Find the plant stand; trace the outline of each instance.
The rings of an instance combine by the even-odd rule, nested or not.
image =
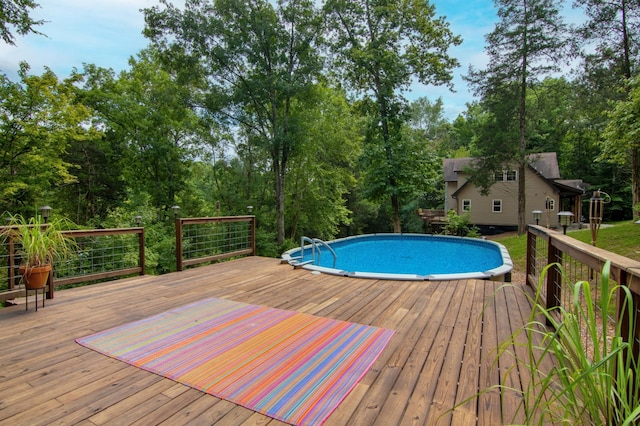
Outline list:
[[[46,291],[46,286],[44,286],[40,288],[32,289],[28,289],[25,285],[25,304],[27,312],[28,310],[28,298],[29,292],[30,290],[35,291],[35,307],[37,312],[38,310],[38,293],[42,288],[42,300],[43,308],[45,307]]]

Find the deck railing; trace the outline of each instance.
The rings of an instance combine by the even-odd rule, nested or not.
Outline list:
[[[125,276],[145,274],[145,251],[144,228],[77,230],[63,231],[77,242],[78,250],[66,259],[55,261],[47,292],[47,298],[53,298],[54,289],[62,286],[97,281]],[[255,216],[229,216],[208,218],[176,218],[176,254],[177,270],[181,270],[185,267],[246,255],[256,255],[256,229]],[[20,287],[19,262],[13,240],[0,241],[0,303],[23,296],[25,290]]]
[[[179,272],[185,267],[246,255],[255,255],[256,251],[255,240],[255,216],[226,216],[224,217],[194,218],[176,218],[176,267]]]
[[[67,236],[75,240],[78,248],[76,252],[70,255],[65,259],[58,259],[54,263],[47,288],[47,298],[53,298],[55,288],[67,285],[103,280],[122,276],[139,275],[145,275],[145,255],[144,228],[124,228],[117,229],[70,230],[62,232]],[[19,288],[21,277],[18,271],[18,267],[20,263],[15,245],[11,238],[2,242],[0,249],[0,275],[2,279],[0,286],[0,302],[4,302],[24,295],[24,289]]]
[[[588,244],[553,230],[529,224],[527,236],[527,248],[526,269],[527,283],[535,289],[541,284],[540,293],[544,303],[549,308],[560,306],[568,307],[571,302],[572,293],[568,289],[568,285],[580,281],[590,282],[594,302],[598,300],[601,292],[601,272],[605,262],[610,261],[610,279],[616,283],[628,287],[633,297],[633,310],[636,318],[629,318],[621,312],[622,304],[618,301],[613,320],[622,322],[623,330],[629,331],[630,324],[637,324],[640,317],[640,262],[628,258]],[[635,327],[635,340],[632,344],[636,356],[640,355],[640,327]],[[542,271],[547,265],[551,265],[543,282],[540,279]],[[599,313],[600,309],[595,305],[595,310]],[[629,333],[623,333],[623,337]]]

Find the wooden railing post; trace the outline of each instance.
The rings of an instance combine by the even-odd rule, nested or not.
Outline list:
[[[536,285],[529,280],[533,277],[536,272],[536,252],[537,236],[531,232],[531,231],[528,227],[527,236],[526,266],[526,283],[532,287]]]
[[[15,289],[15,246],[13,238],[9,238],[8,241],[8,289],[11,290]]]
[[[139,239],[139,266],[141,270],[139,275],[145,275],[146,273],[145,267],[146,263],[145,256],[145,241],[144,228],[140,228],[140,231],[138,239]]]
[[[183,271],[182,245],[182,221],[180,218],[176,218],[175,221],[176,245],[176,263],[177,271]]]
[[[54,297],[55,282],[54,281],[54,268],[52,267],[49,273],[48,284],[48,288],[46,294],[46,298],[49,299],[53,299]]]
[[[256,220],[255,216],[252,216],[250,222],[250,228],[251,248],[252,252],[251,255],[254,256],[256,255]]]
[[[561,284],[562,278],[560,268],[558,264],[561,262],[562,257],[562,253],[554,244],[554,240],[549,238],[547,264],[552,266],[547,270],[546,285],[546,307],[550,310],[561,305]],[[546,325],[551,325],[548,320]]]

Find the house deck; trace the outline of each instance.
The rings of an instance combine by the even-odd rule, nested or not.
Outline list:
[[[522,286],[475,280],[436,282],[413,282],[347,278],[294,269],[271,258],[249,257],[241,259],[159,276],[144,276],[56,292],[55,297],[36,312],[30,295],[29,311],[21,304],[0,310],[0,424],[22,425],[65,424],[99,425],[106,424],[166,424],[277,425],[282,423],[247,409],[113,359],[78,345],[73,339],[156,314],[207,297],[215,297],[303,312],[325,317],[394,329],[396,334],[375,364],[327,421],[326,425],[420,424],[491,425],[522,421],[518,408],[521,398],[517,391],[501,394],[496,388],[474,397],[481,390],[502,383],[521,390],[527,371],[514,365],[515,359],[504,356],[496,360],[495,348],[529,317],[530,303]]]

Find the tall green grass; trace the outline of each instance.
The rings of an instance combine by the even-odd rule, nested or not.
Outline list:
[[[621,294],[621,311],[630,318],[635,318],[631,294],[628,288],[610,284],[610,265],[608,261],[602,271],[602,288],[600,300],[594,302],[589,282],[581,281],[569,286],[572,296],[572,303],[567,307],[546,308],[539,292],[536,296],[528,322],[501,345],[498,351],[498,357],[510,352],[515,344],[524,346],[527,359],[519,359],[520,366],[525,369],[531,379],[521,402],[527,424],[545,424],[552,423],[580,425],[635,425],[640,421],[640,390],[638,360],[631,354],[629,342],[633,342],[635,323],[627,330],[614,319],[616,312],[611,312],[612,300]],[[540,278],[539,289],[544,288],[542,284],[550,266],[547,266]]]

